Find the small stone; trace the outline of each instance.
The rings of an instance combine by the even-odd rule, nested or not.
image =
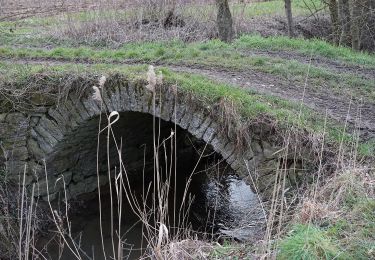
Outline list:
[[[1,115],[0,113],[0,122],[5,122],[7,114],[6,113],[2,113]]]

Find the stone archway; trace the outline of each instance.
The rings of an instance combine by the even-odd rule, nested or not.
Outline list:
[[[235,142],[230,140],[226,133],[221,130],[221,126],[216,123],[209,110],[197,102],[189,102],[184,98],[180,98],[173,88],[160,88],[155,95],[155,104],[153,93],[146,88],[144,82],[133,83],[128,81],[118,81],[105,84],[103,95],[103,107],[101,108],[98,102],[92,99],[91,90],[87,89],[81,97],[74,93],[69,94],[66,101],[56,107],[49,108],[46,113],[38,118],[30,128],[30,138],[26,141],[30,160],[29,164],[31,168],[38,168],[38,162],[45,160],[46,164],[50,169],[49,175],[52,182],[64,174],[68,181],[72,178],[71,164],[76,162],[81,154],[89,152],[96,153],[96,144],[95,140],[98,129],[96,118],[105,112],[116,111],[120,113],[126,113],[130,112],[154,116],[165,122],[170,122],[185,130],[196,138],[203,141],[212,147],[214,151],[221,155],[224,159],[238,175],[243,176],[248,174],[246,167],[252,168],[255,156],[250,147],[245,153],[237,151]],[[79,157],[73,157],[79,148]],[[93,182],[90,178],[86,182]],[[87,138],[92,138],[88,143]]]
[[[2,145],[6,152],[5,161],[9,177],[17,181],[27,165],[25,184],[39,183],[39,195],[43,197],[47,195],[45,172],[44,166],[47,165],[47,175],[53,189],[48,190],[48,194],[53,196],[64,188],[63,182],[57,180],[63,177],[71,197],[91,191],[97,187],[96,164],[97,133],[99,124],[98,119],[113,111],[120,113],[121,120],[120,125],[125,135],[134,135],[133,139],[143,138],[151,135],[150,124],[153,118],[160,120],[161,124],[167,128],[175,125],[183,132],[206,144],[224,160],[239,177],[248,177],[248,183],[258,188],[252,191],[260,194],[262,198],[267,198],[264,194],[272,190],[275,180],[275,173],[279,167],[279,156],[276,152],[281,149],[271,141],[265,141],[264,135],[271,136],[270,140],[277,140],[272,135],[272,130],[266,125],[264,130],[261,125],[252,129],[246,129],[246,145],[239,150],[238,146],[238,139],[226,131],[227,127],[223,125],[221,110],[206,106],[196,96],[169,85],[157,86],[155,92],[148,90],[145,80],[129,80],[122,76],[112,76],[107,81],[103,89],[103,106],[92,98],[93,92],[92,85],[87,85],[76,91],[70,91],[62,102],[38,108],[37,112],[23,111],[0,116],[0,131],[5,130],[5,134],[2,138]],[[255,201],[254,206],[257,212],[253,216],[263,215],[263,210],[260,206],[260,201]],[[129,144],[130,149],[137,148],[137,144]],[[128,156],[130,161],[138,160]],[[137,152],[130,154],[136,156]],[[143,127],[146,131],[142,132]]]
[[[230,166],[239,176],[252,178],[251,186],[254,180],[259,193],[269,193],[275,180],[275,171],[278,167],[280,145],[276,144],[278,136],[268,125],[260,123],[251,129],[244,128],[239,131],[241,136],[244,132],[247,137],[245,146],[238,150],[238,137],[227,132],[228,126],[223,126],[223,111],[216,107],[206,107],[195,94],[190,94],[180,90],[176,87],[167,84],[157,87],[155,97],[155,105],[153,105],[153,93],[146,88],[147,83],[143,80],[129,80],[120,74],[109,77],[104,88],[103,100],[104,104],[103,109],[92,97],[92,83],[76,82],[75,87],[66,87],[72,89],[61,102],[38,107],[36,111],[21,111],[5,114],[0,114],[0,140],[4,156],[0,155],[0,162],[4,160],[9,178],[17,181],[27,165],[26,185],[34,182],[45,175],[44,160],[50,165],[58,165],[60,161],[54,161],[55,156],[69,145],[74,148],[74,138],[80,140],[87,135],[86,131],[97,132],[97,128],[90,126],[90,120],[106,112],[117,111],[121,113],[130,112],[135,112],[154,116],[166,122],[174,123],[194,136],[211,146]],[[55,177],[51,171],[51,181],[63,172],[57,169]],[[233,133],[237,131],[238,126],[229,126]],[[67,171],[67,179],[70,173]]]

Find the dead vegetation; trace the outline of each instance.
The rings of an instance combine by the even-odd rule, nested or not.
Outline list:
[[[113,1],[79,1],[75,2],[58,0],[50,1],[12,1],[2,0],[0,12],[0,21],[15,21],[30,18],[37,20],[44,17],[55,19],[54,26],[46,25],[41,33],[53,42],[58,41],[75,45],[84,44],[99,46],[117,47],[129,42],[150,41],[162,41],[174,39],[179,39],[186,42],[201,41],[218,37],[216,10],[215,1],[191,0],[179,0],[157,1],[150,0],[122,1],[117,0]],[[324,39],[338,44],[337,31],[340,26],[334,25],[333,16],[329,14],[332,7],[330,3],[336,3],[337,9],[337,1],[322,1],[310,0],[297,3],[292,9],[293,13],[294,35],[296,37]],[[254,5],[254,1],[232,1],[231,6],[233,21],[233,30],[236,37],[246,33],[258,33],[264,36],[288,35],[288,24],[283,12],[276,10],[268,11],[266,6],[261,8],[259,13],[250,11]],[[361,15],[359,19],[353,19],[359,23],[353,23],[352,28],[356,24],[360,25],[358,32],[359,39],[356,49],[372,51],[374,47],[374,37],[371,26],[374,12],[372,4],[365,1],[363,6],[359,7]],[[340,40],[340,45],[345,46],[345,42]],[[18,28],[10,28],[12,32]],[[276,12],[275,16],[270,14]]]

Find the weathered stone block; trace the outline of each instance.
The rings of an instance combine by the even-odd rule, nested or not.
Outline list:
[[[62,116],[60,111],[54,108],[52,108],[48,110],[48,115],[53,118],[53,119],[57,124],[61,131],[66,132],[71,131],[73,128],[73,126],[69,124],[69,122],[63,115]]]
[[[41,126],[41,124],[40,124],[33,128],[33,130],[37,132],[40,138],[44,139],[44,141],[50,145],[52,147],[53,147],[60,141],[56,139],[55,136],[46,129]]]
[[[129,111],[134,111],[134,110],[137,105],[137,101],[135,93],[135,88],[134,83],[130,83],[129,81],[128,87],[129,103]]]
[[[35,158],[37,160],[41,160],[45,158],[46,157],[45,153],[40,147],[38,143],[35,139],[31,138],[30,137],[27,141],[27,147],[29,151],[31,157]]]
[[[81,102],[85,108],[88,113],[90,117],[91,118],[92,118],[99,115],[101,112],[101,105],[100,101],[95,100],[90,97],[89,97],[85,99],[81,99]]]
[[[239,169],[243,168],[243,163],[241,159],[237,159],[235,160],[234,160],[230,166],[231,166],[231,167],[234,171],[238,171]]]
[[[215,136],[217,132],[217,127],[216,123],[212,122],[211,124],[206,130],[203,136],[203,139],[205,142],[210,144],[212,140]]]
[[[231,141],[229,141],[222,150],[222,155],[225,160],[226,160],[231,156],[233,155],[235,151],[235,147]]]
[[[204,134],[209,126],[211,125],[212,121],[210,117],[206,117],[202,123],[196,130],[194,134],[198,139],[202,139]]]
[[[190,124],[191,124],[192,119],[194,116],[194,109],[193,111],[190,107],[190,109],[187,107],[183,117],[181,119],[179,123],[180,126],[184,129],[188,129]]]
[[[69,97],[68,97],[72,105],[73,106],[74,106],[78,114],[79,114],[83,121],[85,121],[89,119],[91,117],[89,112],[86,109],[83,103],[74,95],[70,94]]]
[[[48,132],[49,132],[52,137],[58,141],[59,141],[63,140],[64,136],[64,133],[63,133],[61,128],[54,122],[43,117],[43,118],[40,119],[39,124],[34,128],[37,129],[39,125],[40,126]]]
[[[63,124],[66,128],[75,129],[79,126],[80,119],[79,121],[78,117],[79,116],[74,113],[71,113],[67,107],[64,105],[62,104],[58,106],[57,110],[58,112],[62,117],[64,121]]]
[[[0,114],[0,122],[5,122],[7,114],[8,113],[4,113]]]
[[[119,101],[121,105],[121,110],[122,112],[129,111],[130,107],[130,97],[128,91],[128,87],[127,83],[123,83],[119,88],[120,95],[119,100]]]
[[[196,133],[197,131],[205,120],[206,118],[204,114],[199,111],[196,111],[194,114],[194,115],[191,120],[191,122],[188,128],[188,131],[197,137],[197,136]],[[200,137],[198,137],[198,138],[202,138]]]
[[[253,150],[255,154],[262,154],[263,152],[262,148],[259,141],[257,140],[252,140],[251,144],[250,145],[251,149]]]
[[[142,90],[143,89],[136,85],[135,84],[133,91],[134,89],[134,102],[131,103],[134,104],[133,109],[133,111],[138,112],[142,112],[143,110],[143,94],[144,94]]]
[[[278,156],[276,153],[279,149],[276,147],[272,146],[269,142],[262,140],[263,154],[267,159],[274,158]]]
[[[185,114],[186,113],[188,112],[186,106],[187,105],[181,104],[177,104],[177,106],[175,110],[175,115],[176,121],[175,123],[180,126],[181,126],[181,121]]]
[[[37,142],[44,153],[44,154],[48,155],[48,154],[53,152],[54,149],[53,148],[49,143],[45,141],[43,137],[42,137],[33,129],[30,130],[31,135]]]
[[[114,104],[113,104],[111,99],[110,97],[111,93],[109,93],[109,90],[104,87],[103,91],[101,91],[102,95],[102,99],[105,105],[105,106],[108,110],[108,112],[110,112],[115,111]]]
[[[109,91],[108,92],[110,93],[108,93],[111,100],[112,105],[114,110],[120,112],[122,111],[121,103],[120,98],[120,94],[119,89],[117,85],[113,85]]]

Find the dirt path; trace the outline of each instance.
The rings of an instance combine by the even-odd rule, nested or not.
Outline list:
[[[352,100],[347,96],[340,96],[326,88],[320,89],[301,85],[281,77],[253,70],[240,71],[236,71],[220,68],[209,68],[199,65],[184,65],[168,64],[160,62],[154,62],[153,65],[167,67],[174,71],[204,75],[209,78],[216,81],[229,84],[254,91],[262,94],[273,95],[288,100],[303,104],[324,115],[327,113],[328,116],[343,123],[348,121],[350,129],[357,125],[362,140],[367,140],[375,137],[375,105],[370,103],[366,104],[360,104],[360,102]],[[73,62],[77,64],[92,64],[92,62],[37,59],[9,59],[5,62],[24,64],[57,65],[67,64]],[[144,62],[128,61],[120,64],[144,64]]]
[[[222,82],[238,86],[242,88],[253,90],[259,93],[273,95],[288,100],[303,104],[324,115],[326,114],[330,117],[341,122],[348,122],[352,129],[356,124],[359,129],[360,135],[363,140],[367,140],[375,137],[375,104],[365,104],[352,100],[348,97],[340,96],[326,89],[322,89],[318,90],[313,88],[305,87],[301,85],[297,85],[280,77],[252,70],[240,72],[233,71],[202,68],[197,68],[176,66],[172,66],[171,69],[182,72],[189,72],[204,75],[211,79]]]

